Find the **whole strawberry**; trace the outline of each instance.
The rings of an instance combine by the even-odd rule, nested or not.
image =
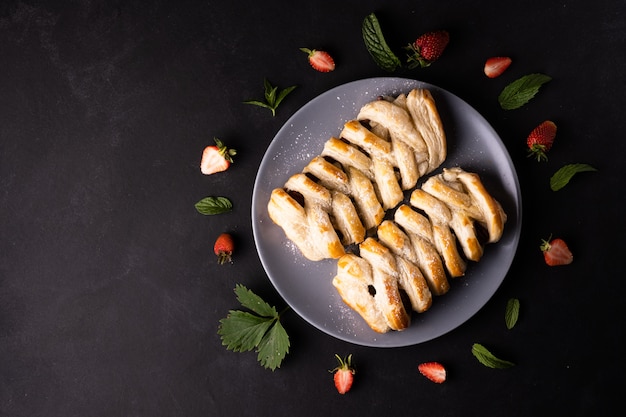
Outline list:
[[[353,382],[355,371],[352,365],[352,354],[350,354],[343,360],[339,355],[335,354],[335,356],[338,361],[339,365],[334,369],[330,371],[334,373],[334,383],[337,390],[340,394],[345,394],[351,389]]]
[[[449,33],[444,30],[438,30],[436,31],[429,32],[418,37],[414,43],[408,45],[405,49],[409,52],[407,62],[409,68],[426,67],[438,59],[439,59],[450,40]]]
[[[536,157],[538,161],[547,161],[547,153],[551,148],[554,142],[557,131],[557,127],[555,123],[547,119],[531,131],[527,138],[527,142],[529,157]]]
[[[573,255],[564,240],[559,238],[543,240],[540,248],[543,253],[546,264],[550,266],[557,266],[569,264],[573,262]]]
[[[308,60],[310,65],[316,70],[320,72],[332,72],[335,68],[335,63],[333,58],[328,52],[314,49],[300,48],[301,51],[305,52],[308,56]]]
[[[218,138],[214,138],[215,145],[207,146],[203,152],[200,167],[203,174],[208,175],[227,170],[233,162],[232,156],[236,155],[236,150],[227,148]]]
[[[227,233],[221,233],[216,240],[214,246],[214,252],[217,257],[218,264],[223,264],[228,262],[232,263],[232,256],[234,249],[234,243],[233,239],[231,235]]]

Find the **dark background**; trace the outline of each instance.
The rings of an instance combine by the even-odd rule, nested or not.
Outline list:
[[[623,242],[624,174],[626,1],[332,1],[321,2],[235,1],[85,1],[45,2],[4,0],[0,5],[0,416],[315,416],[320,414],[457,416],[602,415],[622,404],[617,381],[623,378],[624,307]],[[265,274],[254,247],[250,214],[253,180],[265,150],[284,122],[299,108],[327,89],[357,79],[388,75],[416,78],[445,88],[471,104],[494,126],[511,154],[523,191],[523,228],[515,260],[501,287],[484,308],[461,327],[437,339],[410,348],[380,349],[351,345],[321,333],[292,312],[283,318],[293,346],[281,368],[272,373],[258,365],[255,353],[227,352],[216,333],[219,319],[238,306],[232,288],[242,283],[278,307],[285,306]],[[376,11],[388,42],[401,57],[401,47],[430,29],[448,29],[452,39],[442,58],[428,69],[381,71],[369,56],[361,38],[361,20]],[[515,111],[500,110],[496,97],[504,86],[518,77],[537,71],[554,77],[529,104]],[[240,153],[228,172],[204,177],[198,167],[202,149],[217,135]],[[525,137],[534,126],[551,118],[560,128],[547,163],[526,158]],[[570,266],[550,268],[544,264],[538,244],[552,234],[567,239],[576,259]],[[358,370],[354,387],[345,397],[336,393],[329,370],[335,366],[334,354],[353,354]],[[281,87],[299,85],[271,117],[270,111],[242,104],[244,100],[263,97],[263,78]],[[578,174],[564,190],[551,192],[547,180],[559,167],[572,162],[590,163],[599,172]],[[209,218],[195,212],[194,203],[207,195],[226,195],[235,203],[233,212]],[[235,234],[237,248],[233,265],[217,266],[212,250],[213,240],[224,230]],[[312,71],[299,47],[327,49],[336,57],[337,69],[328,75]],[[477,362],[469,349],[478,341],[517,365],[507,370],[488,369]],[[438,359],[448,367],[448,381],[435,385],[416,372],[418,363]],[[499,79],[487,79],[481,71],[486,57],[510,55],[515,63]],[[511,297],[520,298],[522,315],[511,331],[504,326],[505,303]]]

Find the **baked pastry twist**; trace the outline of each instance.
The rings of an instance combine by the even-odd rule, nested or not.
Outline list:
[[[356,118],[345,123],[339,137],[332,137],[325,143],[321,154],[311,159],[301,172],[290,177],[283,186],[272,191],[268,207],[270,217],[309,260],[337,259],[337,273],[332,282],[345,303],[357,312],[374,331],[382,333],[392,330],[405,330],[411,322],[411,311],[422,313],[431,308],[433,297],[445,294],[450,288],[449,278],[464,276],[469,261],[478,261],[482,256],[484,243],[498,241],[502,234],[506,216],[500,205],[487,191],[477,175],[456,167],[425,179],[420,188],[415,188],[420,178],[434,171],[444,162],[447,154],[446,136],[433,98],[429,90],[415,89],[404,95],[372,101],[361,108]]]

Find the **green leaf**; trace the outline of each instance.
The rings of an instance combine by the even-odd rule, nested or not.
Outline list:
[[[472,344],[472,354],[476,357],[479,362],[488,367],[497,369],[501,369],[510,368],[516,365],[512,362],[498,358],[492,354],[489,350],[479,343]]]
[[[262,317],[278,318],[278,314],[275,308],[267,303],[260,297],[242,285],[238,284],[235,289],[238,301],[245,307],[251,310]]]
[[[501,107],[506,110],[516,109],[521,107],[533,98],[537,93],[542,85],[551,80],[551,77],[540,73],[535,73],[524,76],[514,81],[505,87],[498,97],[499,102]]]
[[[505,314],[505,320],[506,326],[509,330],[513,328],[517,322],[519,315],[520,304],[519,300],[515,298],[510,298],[507,303]]]
[[[228,198],[224,197],[214,197],[206,197],[197,202],[195,205],[196,210],[201,214],[206,215],[212,215],[224,213],[232,210],[232,202]]]
[[[288,335],[280,321],[280,315],[273,306],[271,306],[243,285],[238,284],[235,288],[236,295],[243,307],[250,309],[253,313],[236,310],[231,310],[226,318],[220,320],[218,331],[223,344],[230,350],[237,352],[249,351],[254,349],[258,352],[257,359],[262,366],[273,371],[280,366],[289,351],[290,343]]]
[[[274,104],[275,108],[282,102],[284,98],[296,88],[296,86],[290,86],[280,91],[277,96]]]
[[[238,352],[249,351],[257,347],[272,323],[272,320],[254,315],[250,313],[241,311],[230,311],[228,316],[220,321],[220,326],[217,333],[222,337],[222,344],[228,347],[226,349]]]
[[[280,321],[276,321],[273,327],[265,335],[258,346],[258,353],[257,358],[262,366],[273,371],[277,368],[279,368],[284,358],[289,352],[290,343],[289,338],[285,330]]]
[[[576,173],[594,171],[598,170],[588,164],[580,163],[570,164],[564,166],[554,173],[550,180],[550,186],[553,191],[557,191],[567,185],[571,179]]]
[[[389,47],[385,40],[378,20],[375,14],[371,13],[370,15],[366,16],[362,24],[362,34],[366,48],[377,65],[384,70],[391,72],[402,65],[400,60]]]
[[[281,90],[279,90],[277,86],[272,86],[270,82],[266,79],[264,79],[264,97],[265,101],[257,100],[250,100],[244,101],[244,104],[248,104],[257,106],[269,109],[272,113],[272,116],[275,116],[277,108],[287,95],[294,90],[296,86],[291,86]]]

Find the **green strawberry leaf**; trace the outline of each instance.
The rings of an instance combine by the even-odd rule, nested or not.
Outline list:
[[[581,172],[598,171],[589,164],[577,163],[575,164],[569,164],[562,167],[554,173],[550,180],[550,186],[553,191],[557,191],[566,186],[574,175]]]
[[[278,314],[275,308],[267,303],[260,297],[242,285],[238,284],[235,289],[235,292],[238,300],[242,305],[260,316],[265,317],[278,318]]]
[[[222,342],[230,351],[239,352],[250,351],[257,347],[273,322],[267,319],[247,312],[239,311],[230,311],[227,317],[221,320],[218,333],[222,338]]]
[[[551,77],[540,73],[535,73],[524,76],[514,81],[505,87],[498,97],[499,102],[501,107],[506,110],[518,109],[531,100],[537,93],[542,85],[548,82],[552,79]]]
[[[258,345],[258,354],[257,358],[262,366],[273,371],[277,368],[279,368],[284,358],[289,352],[290,343],[289,338],[285,330],[280,321],[276,321],[272,328],[265,335]]]
[[[258,296],[244,286],[238,284],[235,288],[235,292],[239,301],[243,307],[250,309],[253,313],[237,310],[231,310],[226,318],[221,319],[217,333],[221,336],[222,344],[229,350],[236,352],[242,352],[256,350],[258,354],[257,359],[262,366],[273,371],[280,366],[285,357],[289,353],[290,341],[287,333],[280,321],[280,315],[275,308],[264,301]]]

